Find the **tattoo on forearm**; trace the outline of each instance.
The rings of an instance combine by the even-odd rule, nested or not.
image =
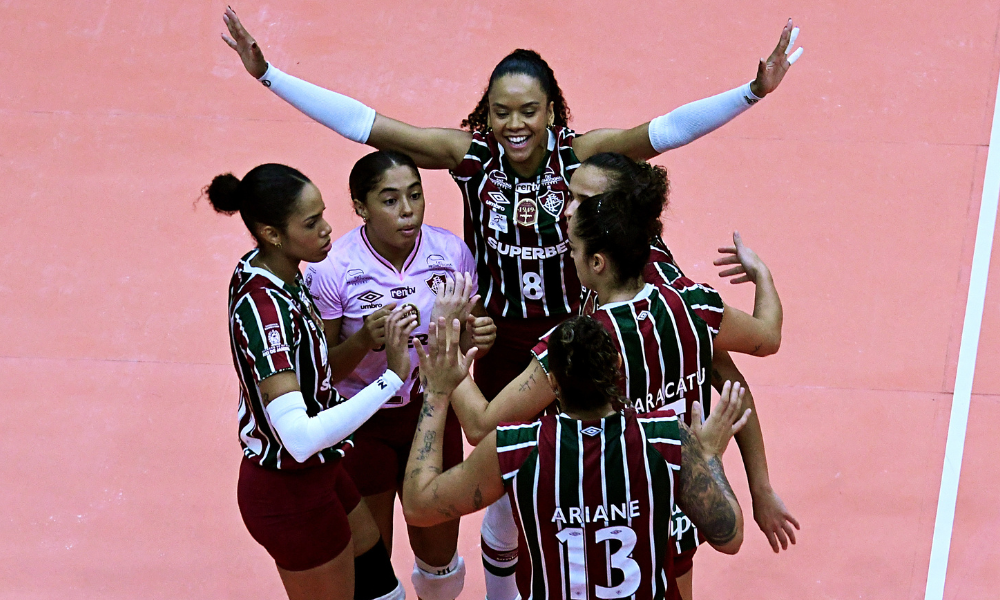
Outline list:
[[[724,382],[721,374],[714,366],[711,370],[711,376],[713,385],[720,385]]]
[[[424,433],[423,442],[423,446],[418,450],[417,461],[424,461],[432,451],[434,442],[436,439],[436,431],[428,431]]]
[[[682,425],[680,431],[682,446],[682,467],[680,473],[681,490],[678,496],[678,504],[683,511],[710,542],[717,545],[725,544],[734,539],[737,533],[737,517],[730,500],[735,498],[718,457],[704,458],[701,442],[686,426]]]
[[[755,347],[752,353],[754,355],[756,355],[762,347],[762,343],[758,343]]]
[[[473,505],[476,511],[483,507],[483,496],[481,488],[478,484],[473,495]]]

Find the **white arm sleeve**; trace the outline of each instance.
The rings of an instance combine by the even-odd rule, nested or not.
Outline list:
[[[375,110],[356,100],[296,78],[283,72],[269,63],[267,72],[258,80],[278,96],[308,116],[354,142],[367,143],[376,115]]]
[[[649,125],[649,138],[652,146],[659,153],[685,145],[717,129],[745,111],[760,99],[753,94],[749,83],[720,94],[683,105],[666,114],[652,120]]]
[[[265,408],[267,415],[283,446],[297,462],[304,462],[317,452],[341,442],[354,432],[400,389],[403,383],[393,371],[387,370],[384,374],[346,402],[321,411],[313,417],[307,415],[305,403],[300,391],[289,392],[270,402]]]

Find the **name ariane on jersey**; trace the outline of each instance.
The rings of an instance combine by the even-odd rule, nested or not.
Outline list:
[[[263,467],[279,469],[294,469],[315,466],[342,456],[344,445],[353,445],[350,441],[322,450],[300,464],[288,453],[271,427],[262,402],[259,383],[270,376],[283,371],[295,371],[309,417],[341,402],[342,398],[330,384],[331,373],[322,322],[301,277],[297,276],[294,284],[287,284],[267,270],[254,267],[250,262],[257,253],[255,249],[241,259],[231,279],[229,295],[230,338],[234,362],[240,380],[239,433],[245,456]]]
[[[415,398],[419,391],[415,376],[418,359],[411,340],[416,337],[426,344],[429,321],[439,287],[457,272],[469,273],[475,278],[475,264],[469,249],[459,237],[444,229],[423,224],[414,247],[400,271],[374,250],[363,227],[356,228],[335,241],[326,260],[307,266],[305,280],[322,318],[329,320],[342,318],[339,343],[347,339],[363,327],[365,317],[389,303],[417,311],[419,324],[411,334],[410,355],[413,370],[398,393],[385,404],[386,408],[403,406]],[[383,349],[367,353],[351,374],[337,384],[339,391],[350,398],[386,372],[387,359]]]
[[[576,133],[566,128],[550,128],[548,134],[547,153],[542,165],[533,178],[522,179],[508,166],[503,150],[492,133],[474,133],[472,143],[464,160],[450,173],[461,188],[465,203],[465,238],[474,255],[479,273],[480,293],[490,314],[508,317],[530,318],[573,314],[578,307],[581,289],[567,246],[568,222],[563,212],[569,197],[568,182],[580,162],[571,148]]]
[[[501,425],[497,430],[497,449],[501,471],[520,533],[520,547],[528,549],[527,557],[522,550],[517,567],[517,585],[522,598],[536,600],[555,598],[582,600],[591,598],[653,600],[675,597],[676,586],[671,571],[671,517],[682,456],[676,415],[638,417],[632,409],[600,420],[580,422],[563,414],[549,415],[531,424]]]

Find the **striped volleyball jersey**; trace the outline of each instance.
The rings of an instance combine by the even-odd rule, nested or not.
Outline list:
[[[600,420],[578,421],[564,414],[550,415],[530,424],[503,424],[497,428],[497,451],[501,471],[519,531],[520,553],[516,576],[520,597],[528,600],[560,598],[576,600],[630,598],[636,600],[655,600],[678,597],[671,567],[670,525],[681,462],[678,416],[665,413],[640,417],[629,409]]]
[[[568,222],[563,211],[568,198],[568,182],[580,162],[572,149],[572,141],[576,134],[566,127],[549,128],[546,157],[533,178],[522,179],[513,171],[493,133],[474,132],[472,143],[464,160],[450,173],[461,188],[465,203],[465,237],[478,265],[479,291],[490,314],[506,317],[531,318],[572,314],[577,310],[581,288],[568,248]]]
[[[295,469],[315,466],[343,456],[345,446],[353,445],[349,440],[321,451],[299,464],[283,446],[266,415],[258,384],[272,375],[285,371],[295,371],[309,417],[323,410],[344,401],[330,383],[331,373],[322,322],[302,278],[297,275],[294,284],[287,284],[267,270],[255,267],[250,262],[259,252],[255,250],[242,257],[234,272],[229,289],[229,309],[231,349],[240,384],[240,399],[238,411],[240,440],[246,457],[263,467],[278,469]]]
[[[389,399],[382,407],[391,408],[403,406],[418,396],[419,386],[415,385],[418,357],[412,343],[413,337],[427,343],[428,325],[439,287],[457,272],[470,273],[475,280],[475,263],[469,250],[458,236],[442,228],[424,225],[420,229],[412,251],[399,271],[373,248],[363,226],[348,232],[334,242],[326,260],[306,266],[304,279],[321,317],[329,320],[341,318],[340,343],[364,327],[364,317],[390,303],[417,312],[418,326],[410,335],[411,374],[404,382],[397,395]],[[388,367],[384,347],[367,353],[352,373],[338,383],[338,391],[350,398],[366,387],[384,373]]]
[[[665,282],[662,278],[657,275],[655,271],[655,263],[664,262],[673,265],[679,273],[683,276],[670,250],[660,236],[656,236],[653,240],[650,246],[650,254],[643,272],[643,278],[645,282],[652,283]],[[580,310],[580,314],[587,315],[591,314],[596,310],[597,302],[597,296],[595,292],[587,288],[583,288],[581,304]]]
[[[606,327],[623,359],[624,393],[639,413],[662,409],[672,410],[689,421],[689,410],[694,401],[701,401],[707,415],[711,398],[711,383],[709,375],[713,352],[713,341],[722,318],[723,305],[720,295],[709,286],[697,284],[682,276],[677,268],[667,263],[657,263],[652,266],[664,281],[656,285],[649,283],[631,300],[601,305],[589,315]],[[548,334],[531,351],[548,373]]]

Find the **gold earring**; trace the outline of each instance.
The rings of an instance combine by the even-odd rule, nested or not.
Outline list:
[[[276,248],[280,249],[282,246],[281,242],[279,241],[274,244]]]

